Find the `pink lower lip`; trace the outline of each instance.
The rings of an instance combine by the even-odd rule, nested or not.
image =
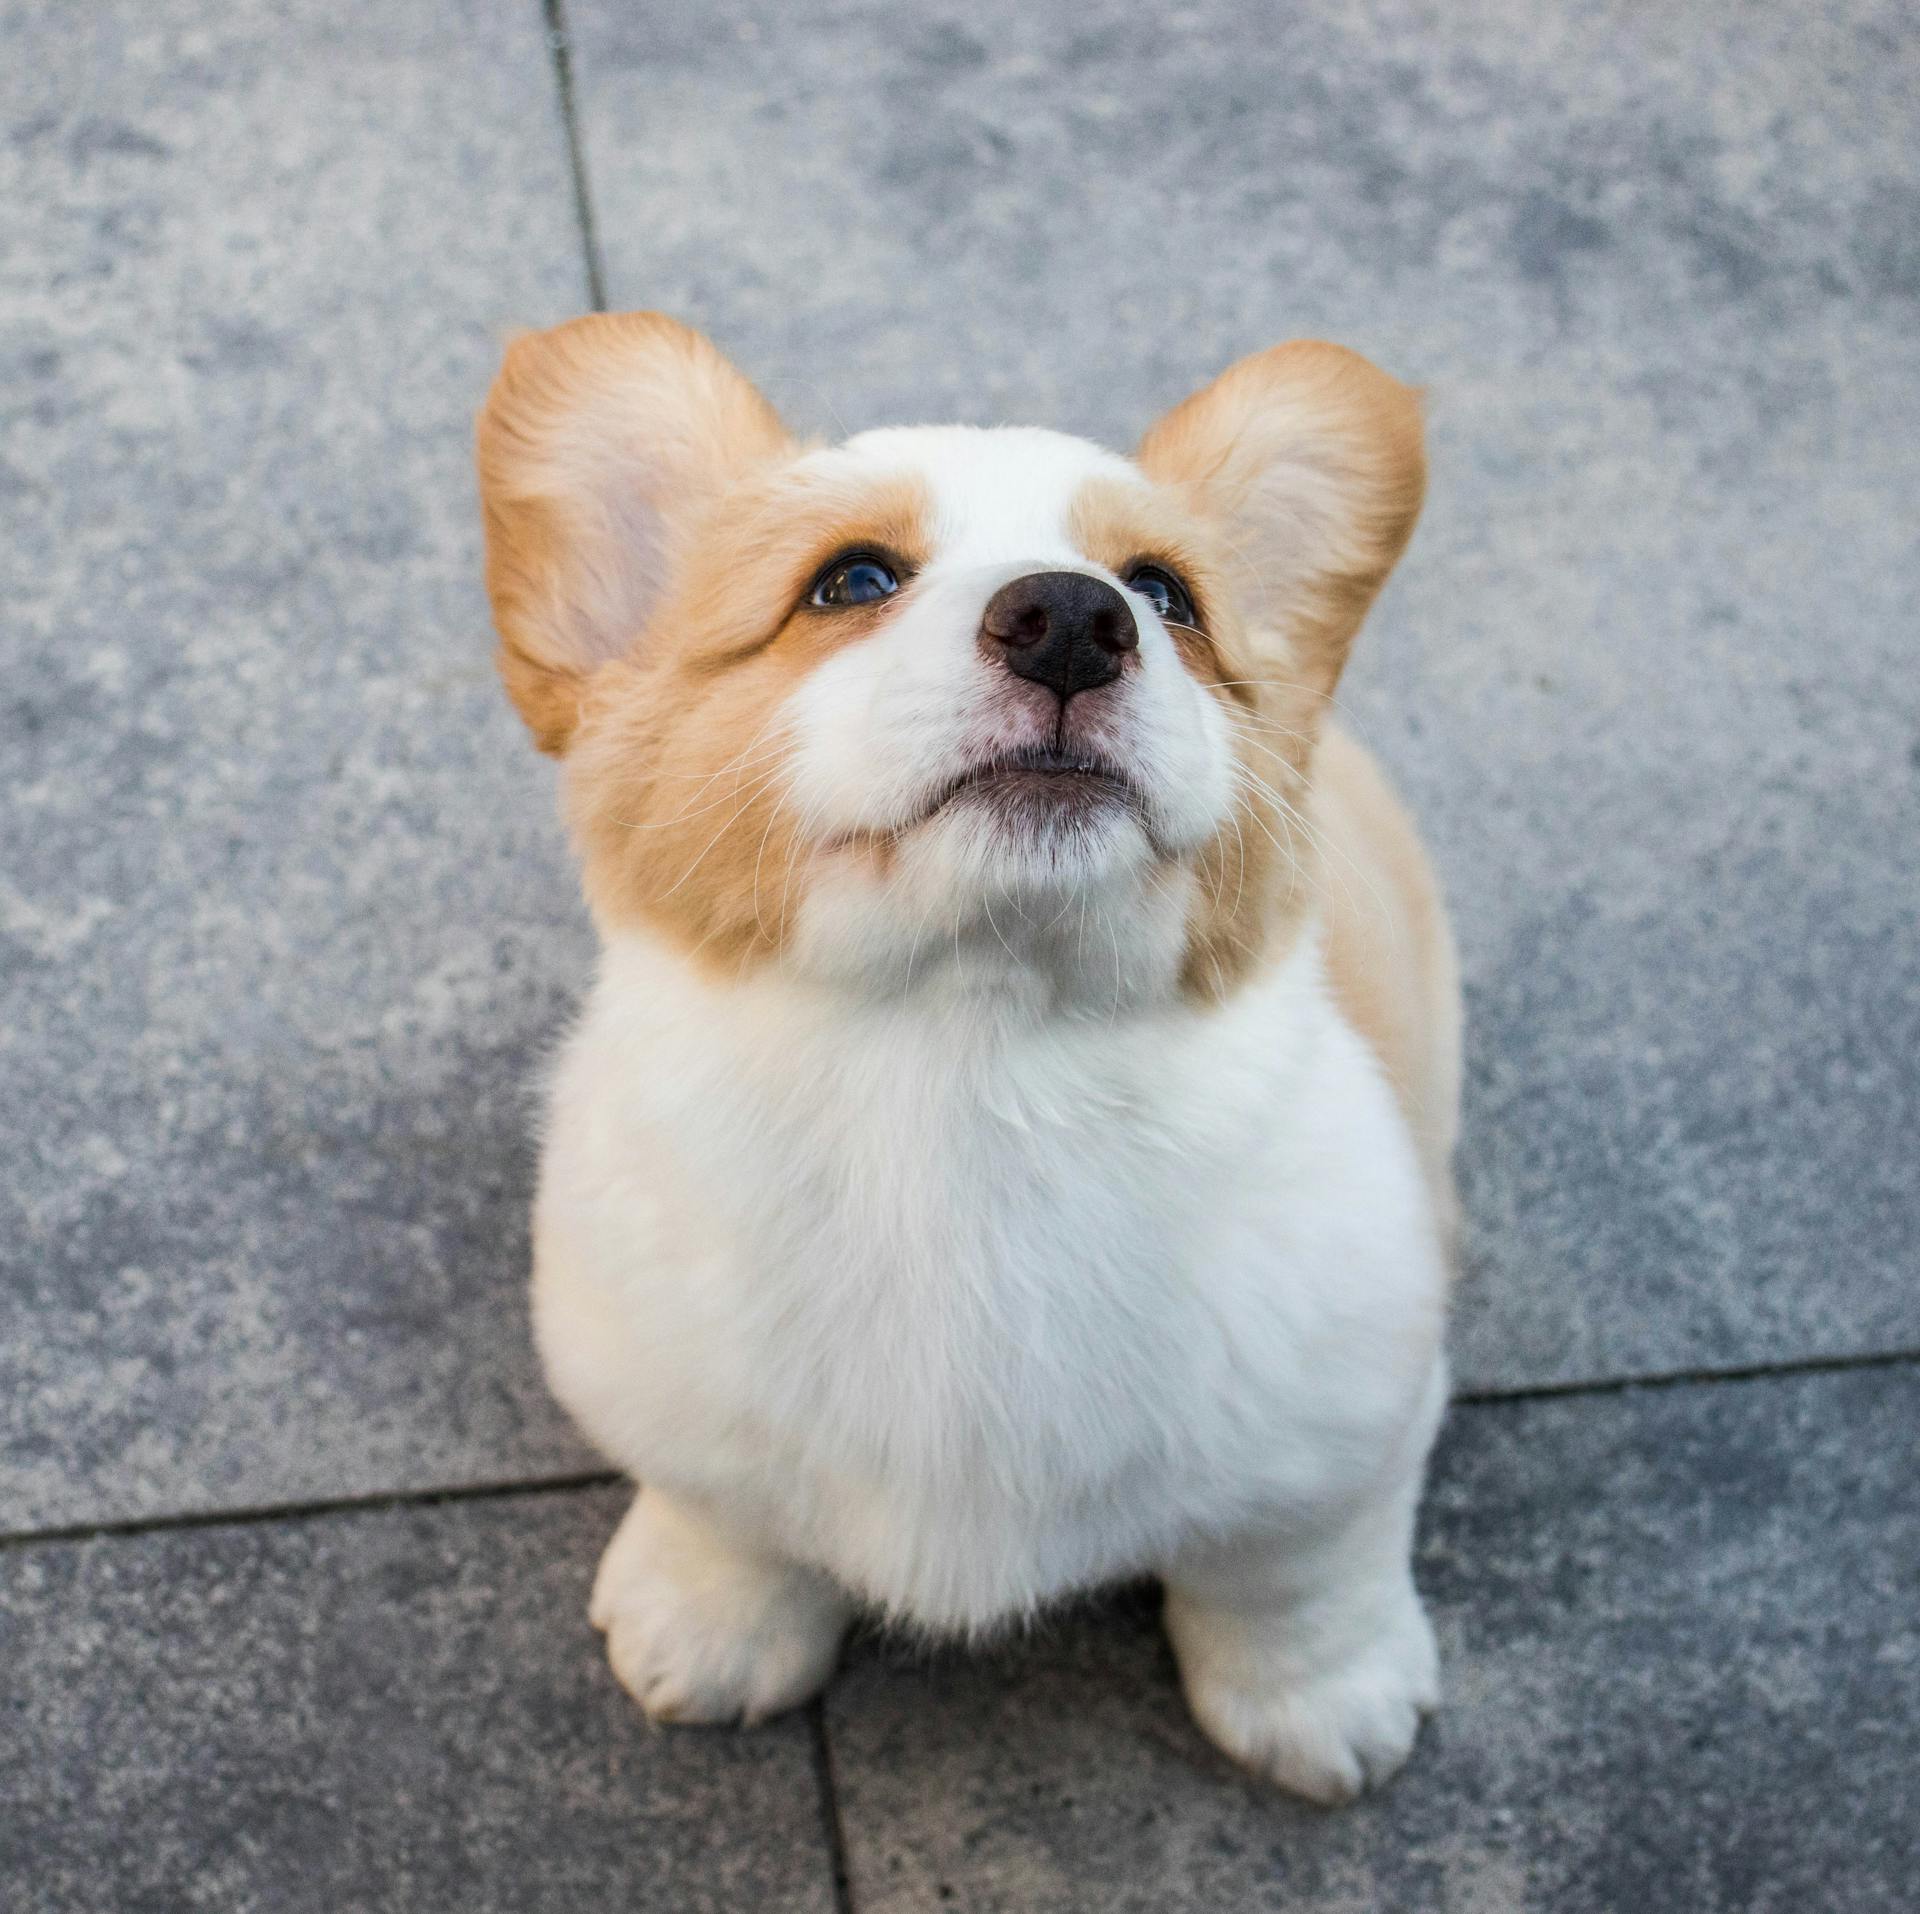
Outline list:
[[[971,767],[951,782],[945,796],[1011,779],[1036,780],[1070,780],[1103,784],[1124,795],[1132,796],[1134,787],[1123,771],[1089,750],[1040,746],[996,755]]]
[[[1131,801],[1135,792],[1129,780],[1105,760],[1085,751],[1033,751],[1029,749],[977,764],[957,777],[933,805],[935,810],[970,791],[1031,791],[1035,797],[1091,797],[1105,795]]]
[[[1056,818],[1063,812],[1087,815],[1112,804],[1126,805],[1147,827],[1147,814],[1139,790],[1124,774],[1097,760],[1081,755],[1031,753],[979,765],[945,785],[915,817],[900,825],[877,831],[852,831],[832,839],[821,848],[830,852],[854,849],[882,838],[894,840],[936,817],[951,804],[968,797],[1026,808]]]
[[[1138,790],[1123,775],[1096,760],[1050,753],[1021,755],[1010,761],[983,765],[961,776],[943,792],[927,813],[932,816],[953,802],[972,798],[1033,817],[1089,816],[1116,803],[1138,811],[1140,806]]]
[[[1056,795],[1062,799],[1098,794],[1124,799],[1130,796],[1130,787],[1115,774],[1092,768],[1039,768],[1014,766],[991,768],[963,779],[944,802],[971,792],[990,792],[998,790],[1030,791],[1040,795]]]

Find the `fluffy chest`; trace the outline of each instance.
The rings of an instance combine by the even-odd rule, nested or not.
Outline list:
[[[1219,1216],[1231,1212],[1262,1151],[1235,1110],[1231,1069],[1196,1070],[1176,1034],[1119,1042],[1100,1029],[959,1031],[899,1018],[809,1042],[803,1035],[755,1046],[753,1066],[722,1060],[667,1119],[701,1214],[732,1236],[738,1277],[729,1300],[732,1333],[753,1343],[760,1374],[779,1356],[797,1426],[834,1429],[848,1451],[889,1467],[949,1468],[964,1455],[992,1474],[1057,1479],[1075,1466],[1071,1450],[1140,1417],[1168,1368],[1168,1344],[1193,1306],[1192,1269]],[[675,1065],[676,1080],[691,1089],[703,1074],[691,1056]]]
[[[1373,1290],[1363,1254],[1337,1241],[1340,1213],[1378,1225],[1377,1193],[1332,1187],[1353,1151],[1328,1145],[1343,1122],[1321,1088],[1312,1125],[1288,1114],[1287,1092],[1314,1091],[1328,1064],[1300,1003],[1271,1004],[1233,1029],[1171,1020],[1158,1029],[880,1018],[826,1030],[735,1015],[723,1032],[603,993],[562,1076],[543,1195],[544,1233],[609,1303],[590,1332],[602,1347],[617,1338],[628,1466],[754,1500],[753,1515],[881,1601],[922,1618],[962,1623],[1029,1604],[1062,1587],[1147,1565],[1186,1525],[1233,1517],[1246,1503],[1313,1494],[1327,1458],[1288,1430],[1308,1430],[1346,1379],[1326,1365]],[[1349,1390],[1338,1415],[1359,1414],[1368,1391]]]

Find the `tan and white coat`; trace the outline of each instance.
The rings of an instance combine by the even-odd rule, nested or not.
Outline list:
[[[1235,1756],[1316,1799],[1340,1799],[1398,1766],[1436,1692],[1435,1648],[1407,1569],[1413,1505],[1445,1393],[1442,1332],[1459,1062],[1458,988],[1442,907],[1417,838],[1374,765],[1326,716],[1355,629],[1411,531],[1424,482],[1417,397],[1349,352],[1303,343],[1249,358],[1160,421],[1130,460],[1047,431],[914,427],[804,449],[706,340],[656,315],[598,316],[516,342],[480,421],[480,464],[503,677],[540,745],[557,756],[603,954],[591,997],[553,1076],[536,1219],[535,1327],[555,1390],[593,1440],[644,1485],[605,1557],[591,1603],[619,1676],[659,1719],[751,1719],[803,1701],[827,1679],[855,1603],[929,1629],[982,1631],[1099,1581],[1159,1574],[1187,1692],[1201,1725]],[[979,642],[984,604],[1008,581],[1046,570],[1086,570],[1128,594],[1139,646],[1116,682],[1053,709]],[[966,783],[974,769],[1058,726],[1123,770],[1130,801],[1019,829]],[[886,553],[903,587],[880,603],[833,610],[807,602],[821,567],[848,549]],[[1198,607],[1192,625],[1171,626],[1126,581],[1143,561],[1176,572]]]

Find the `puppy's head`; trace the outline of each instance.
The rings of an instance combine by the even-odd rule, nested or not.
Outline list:
[[[881,990],[969,967],[1033,978],[1071,997],[1223,992],[1275,953],[1310,892],[1311,834],[1301,817],[1314,736],[1358,625],[1411,531],[1424,483],[1417,396],[1336,346],[1298,342],[1245,359],[1153,426],[1131,460],[1045,430],[924,428],[875,430],[828,449],[798,446],[754,388],[701,336],[654,314],[585,317],[514,344],[478,424],[489,577],[506,686],[541,747],[562,757],[590,903],[605,928],[641,923],[727,975],[770,960]]]

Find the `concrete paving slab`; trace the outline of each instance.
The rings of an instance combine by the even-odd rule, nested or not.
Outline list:
[[[1903,1368],[1459,1408],[1445,1437],[1417,1569],[1440,1631],[1449,1697],[1400,1777],[1382,1794],[1333,1815],[1290,1802],[1241,1777],[1187,1719],[1150,1597],[1136,1593],[990,1656],[868,1648],[830,1693],[828,1717],[855,1904],[864,1914],[1121,1914],[1411,1909],[1433,1914],[1749,1914],[1817,1907],[1838,1914],[1909,1908],[1920,1862],[1920,1489],[1910,1462],[1920,1371]]]
[[[1368,634],[1343,703],[1413,795],[1454,895],[1467,962],[1473,1037],[1465,1172],[1474,1229],[1457,1341],[1462,1382],[1482,1389],[1920,1345],[1920,1156],[1909,1143],[1920,1117],[1920,677],[1912,664],[1920,553],[1911,531],[1920,429],[1920,45],[1898,0],[1651,10],[1589,0],[1452,9],[1427,0],[1031,5],[723,4],[570,0],[582,124],[612,304],[662,306],[709,328],[803,428],[824,433],[920,417],[1049,422],[1118,443],[1238,354],[1299,333],[1342,338],[1430,389],[1435,475],[1428,518]]]
[[[135,1],[79,7],[14,0],[0,8],[0,482],[7,532],[0,544],[0,1127],[0,1523],[18,1527],[498,1478],[584,1460],[537,1378],[523,1321],[530,1073],[587,966],[588,942],[555,828],[552,789],[492,681],[469,450],[471,415],[509,329],[576,310],[584,285],[552,75],[537,5]]]
[[[1918,1346],[1920,678],[1911,669],[1920,370],[1919,44],[1890,0],[1662,15],[1575,0],[1462,14],[1425,3],[918,8],[571,3],[582,118],[614,303],[663,305],[709,326],[810,430],[909,416],[1045,419],[1116,441],[1234,355],[1292,332],[1341,336],[1432,388],[1435,504],[1343,699],[1427,816],[1461,913],[1475,1023],[1467,1175],[1475,1232],[1457,1344],[1469,1388]],[[587,1463],[539,1384],[523,1324],[529,1077],[589,962],[549,791],[492,682],[465,434],[504,333],[580,309],[585,283],[539,5],[0,0],[0,1134],[0,1531],[485,1481]],[[1452,1705],[1393,1792],[1334,1820],[1275,1802],[1213,1757],[1184,1719],[1147,1597],[1126,1597],[986,1660],[863,1649],[829,1706],[859,1908],[1899,1908],[1916,1868],[1914,1370],[1891,1369],[1466,1409],[1447,1438],[1421,1560],[1451,1658]],[[619,1496],[596,1491],[0,1546],[0,1897],[29,1906],[832,1907],[831,1869],[804,1720],[755,1737],[650,1736],[613,1684],[579,1609]]]
[[[162,1908],[337,1914],[342,1910],[637,1910],[644,1914],[831,1913],[833,1875],[808,1723],[799,1717],[752,1735],[655,1732],[616,1686],[584,1615],[587,1575],[623,1498],[606,1491],[407,1508],[0,1549],[0,1627],[7,1645],[7,1696],[0,1721],[0,1899],[23,1914]]]

